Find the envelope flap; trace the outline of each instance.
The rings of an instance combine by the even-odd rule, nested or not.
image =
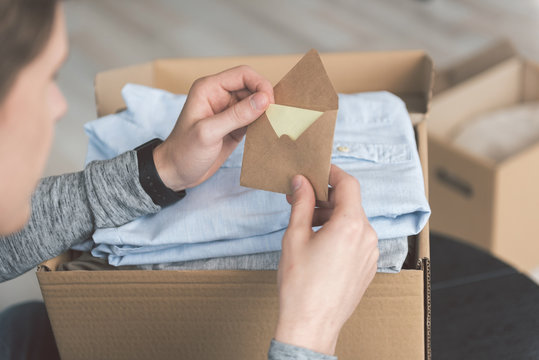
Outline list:
[[[338,108],[338,96],[328,76],[318,53],[316,50],[312,49],[294,66],[274,88],[275,103],[278,104],[320,111],[334,110]]]

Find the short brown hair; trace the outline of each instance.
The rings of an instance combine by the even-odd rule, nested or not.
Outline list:
[[[20,71],[24,67],[40,54],[50,37],[52,30],[55,17],[55,11],[58,0],[0,0],[0,44],[1,48],[0,63],[0,104],[2,103],[12,85]]]

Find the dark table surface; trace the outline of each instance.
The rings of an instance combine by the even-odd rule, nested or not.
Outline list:
[[[445,359],[539,359],[539,286],[525,275],[489,254],[473,246],[433,233],[431,237],[432,302],[432,360]]]

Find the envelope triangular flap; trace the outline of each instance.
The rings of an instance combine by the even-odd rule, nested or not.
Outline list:
[[[278,104],[320,111],[333,110],[338,109],[338,96],[325,70],[320,57],[317,51],[312,49],[284,76],[274,88],[275,103]]]

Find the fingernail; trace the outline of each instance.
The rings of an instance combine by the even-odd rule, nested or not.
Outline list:
[[[295,176],[292,180],[292,188],[295,193],[300,187],[301,187],[302,183],[301,177],[297,176]]]
[[[251,96],[250,100],[251,106],[254,110],[261,110],[266,108],[268,104],[268,98],[266,94],[261,92],[258,92]]]

